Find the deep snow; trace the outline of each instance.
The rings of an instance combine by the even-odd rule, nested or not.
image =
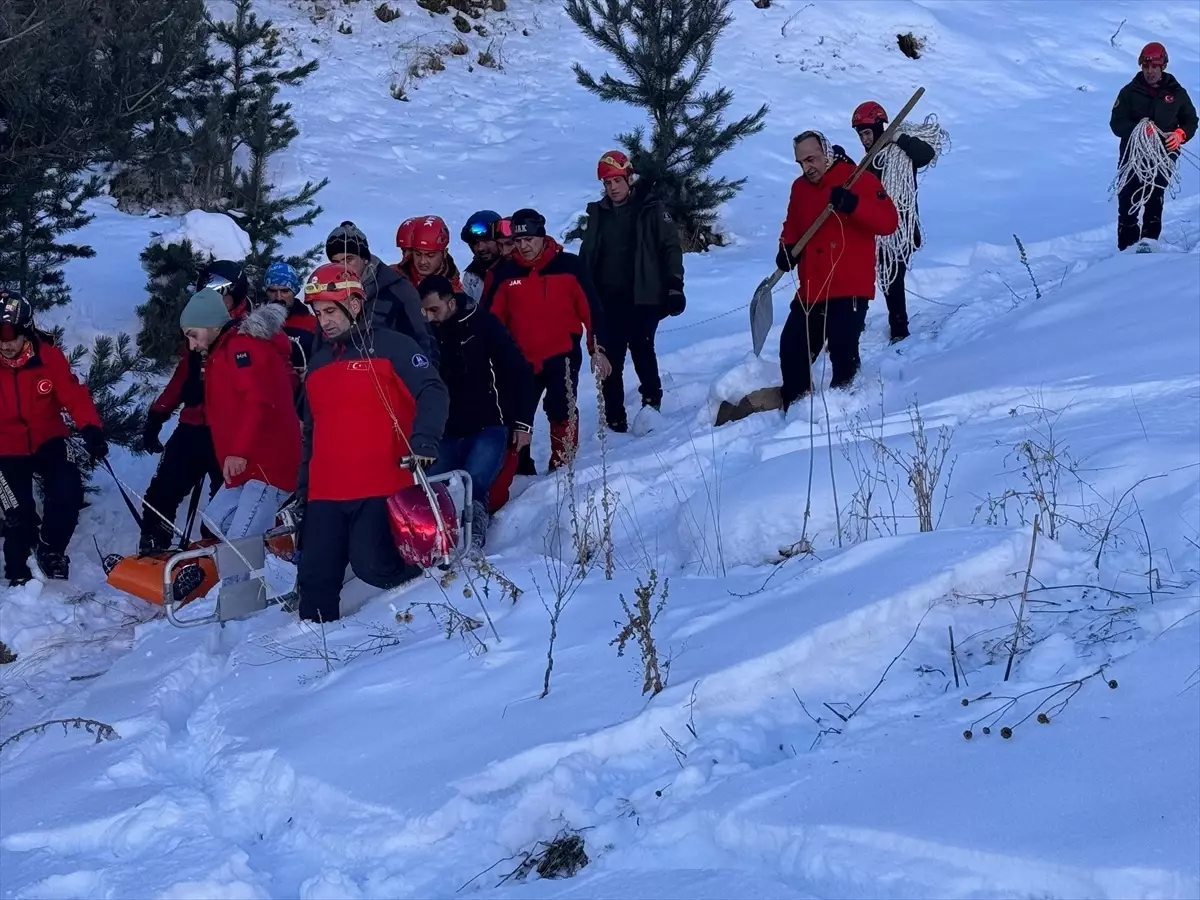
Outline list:
[[[25,737],[0,751],[0,894],[11,897],[448,897],[483,870],[463,895],[631,897],[1194,897],[1200,895],[1200,280],[1200,194],[1189,162],[1157,255],[1115,254],[1108,108],[1146,39],[1167,39],[1176,76],[1200,94],[1199,12],[1193,4],[776,2],[766,11],[740,2],[711,76],[736,88],[738,111],[772,103],[767,129],[721,160],[719,172],[751,179],[723,214],[734,246],[687,258],[689,311],[659,332],[667,400],[653,435],[595,437],[595,400],[584,397],[585,438],[575,477],[581,507],[606,478],[617,495],[614,581],[595,570],[561,615],[550,696],[542,692],[553,576],[564,569],[545,554],[570,530],[564,479],[524,480],[489,538],[489,560],[525,591],[514,604],[492,582],[485,601],[499,631],[451,638],[428,608],[397,622],[410,603],[450,603],[479,616],[463,575],[379,598],[323,636],[273,610],[229,627],[180,631],[105,586],[92,539],[107,553],[133,545],[132,523],[106,481],[72,544],[72,583],[0,592],[0,636],[20,657],[0,671],[0,740],[43,720],[81,715],[111,724],[121,737],[94,746],[82,731]],[[594,194],[594,159],[636,115],[592,100],[570,78],[569,62],[605,65],[552,3],[511,2],[445,71],[406,85],[407,104],[388,95],[420,48],[458,34],[410,5],[388,26],[356,3],[314,24],[285,2],[262,5],[322,67],[293,100],[303,133],[280,170],[286,184],[330,174],[322,223],[294,240],[298,250],[352,216],[386,259],[401,218],[436,211],[456,226],[474,208],[537,205],[561,232]],[[922,181],[921,209],[928,242],[910,279],[914,339],[889,350],[882,308],[872,310],[856,390],[713,430],[710,400],[750,350],[745,302],[771,262],[791,178],[790,135],[810,126],[850,143],[849,109],[869,95],[896,109],[919,83],[954,147]],[[122,216],[103,206],[85,234],[99,254],[68,269],[78,302],[61,316],[71,337],[136,324],[140,247],[178,220]],[[671,585],[655,634],[670,673],[664,693],[644,699],[636,645],[618,659],[613,621],[651,567]],[[907,455],[915,400],[931,437],[951,442],[933,533],[917,534],[909,488],[897,464],[879,463],[872,436]],[[583,829],[591,864],[572,880],[498,884],[528,849],[568,828]],[[1022,645],[1010,683],[1002,680],[1037,507],[1025,478],[1057,475],[1055,537],[1039,536]],[[119,456],[121,480],[144,486],[155,461]],[[900,56],[893,36],[910,30],[928,39],[920,61]],[[872,474],[882,478],[869,516],[854,511]],[[504,71],[465,67],[490,42]],[[963,684],[956,688],[948,641],[952,625]],[[786,279],[776,296],[776,323],[786,314]],[[1031,271],[1019,263],[1013,233],[1025,243]],[[790,556],[803,535],[816,553]],[[1032,440],[1035,463],[1013,452]],[[1053,442],[1057,466],[1035,452]]]

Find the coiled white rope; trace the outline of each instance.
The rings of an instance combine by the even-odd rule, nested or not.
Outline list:
[[[920,227],[917,202],[917,186],[913,174],[913,160],[894,143],[883,149],[871,164],[879,175],[885,189],[895,204],[899,219],[899,227],[892,234],[880,237],[877,242],[877,281],[884,292],[895,277],[901,264],[906,265],[916,249],[916,236]],[[944,149],[949,149],[950,135],[938,122],[936,115],[930,114],[921,124],[904,122],[898,131],[929,144],[934,149],[934,158],[927,168],[934,168]]]
[[[1110,195],[1118,195],[1130,183],[1137,183],[1140,187],[1134,192],[1131,213],[1140,220],[1145,207],[1151,196],[1158,181],[1165,180],[1168,193],[1171,198],[1177,197],[1180,190],[1180,174],[1174,157],[1167,150],[1163,132],[1147,118],[1143,118],[1135,127],[1127,143],[1115,177],[1110,187]]]

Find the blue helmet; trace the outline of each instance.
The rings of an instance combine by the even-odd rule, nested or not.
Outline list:
[[[290,290],[294,296],[299,296],[301,292],[301,281],[297,272],[291,265],[283,261],[276,261],[269,265],[266,271],[263,284],[264,290],[273,287],[281,287]]]
[[[494,239],[495,236],[492,231],[495,223],[503,217],[493,210],[482,210],[474,213],[468,218],[460,233],[460,239],[469,246],[475,241],[482,239]]]

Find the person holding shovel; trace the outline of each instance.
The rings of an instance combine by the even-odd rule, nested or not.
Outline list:
[[[859,369],[859,341],[869,301],[875,296],[876,238],[894,233],[899,223],[897,209],[877,176],[864,170],[851,186],[846,184],[856,170],[854,164],[836,156],[822,133],[807,130],[794,138],[794,156],[804,173],[793,182],[776,263],[782,271],[796,270],[797,290],[780,338],[781,397],[784,410],[812,388],[811,368],[823,348],[828,347],[833,388],[848,387]],[[794,259],[792,248],[829,205],[833,210]]]

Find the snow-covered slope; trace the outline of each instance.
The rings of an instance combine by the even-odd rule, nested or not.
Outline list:
[[[663,323],[664,426],[648,437],[585,435],[576,480],[581,505],[607,483],[618,495],[612,580],[595,570],[560,615],[549,696],[542,694],[554,577],[564,569],[545,554],[569,524],[561,479],[525,482],[489,537],[490,562],[524,590],[514,604],[481,575],[418,586],[377,600],[323,636],[275,611],[226,627],[178,631],[105,586],[92,540],[107,553],[133,544],[132,525],[109,484],[86,512],[73,549],[72,589],[37,584],[0,593],[0,636],[20,657],[0,670],[1,740],[36,722],[79,716],[113,725],[120,737],[92,746],[86,733],[29,735],[0,749],[0,895],[8,897],[421,897],[462,895],[629,897],[1194,897],[1200,894],[1200,261],[1196,170],[1185,164],[1183,198],[1169,202],[1163,253],[1117,256],[1107,187],[1115,162],[1107,109],[1145,40],[1167,38],[1178,78],[1200,89],[1196,7],[1188,4],[776,2],[767,11],[740,2],[712,77],[735,87],[739,109],[772,103],[768,129],[721,160],[720,173],[751,178],[724,214],[735,245],[687,260],[689,313]],[[434,211],[457,223],[474,208],[536,205],[561,230],[595,193],[594,159],[636,115],[598,103],[573,84],[569,64],[605,65],[552,3],[511,2],[464,58],[407,88],[407,104],[387,92],[422,46],[457,37],[449,23],[411,8],[388,26],[354,3],[314,25],[285,2],[263,5],[322,66],[295,102],[303,132],[282,174],[293,181],[329,174],[325,220],[295,243],[306,247],[342,218],[355,218],[386,258],[401,218]],[[856,391],[713,430],[709,389],[749,351],[745,302],[770,265],[793,165],[789,137],[813,125],[849,142],[848,111],[869,95],[896,109],[918,84],[955,141],[922,185],[922,212],[929,238],[910,280],[915,339],[890,351],[880,310],[872,310]],[[179,223],[103,212],[88,232],[100,256],[72,266],[72,329],[131,327],[141,281],[135,255],[150,233]],[[637,645],[617,657],[615,621],[651,570],[670,587],[655,632],[668,687],[647,703]],[[914,401],[930,439],[950,442],[931,533],[918,534],[908,478]],[[591,861],[574,879],[499,883],[537,843],[578,828]],[[476,616],[481,597],[496,625],[445,640],[443,603]],[[1027,567],[1031,591],[1012,679],[1002,680]],[[910,30],[927,39],[920,61],[901,56],[894,35]],[[154,461],[118,459],[121,479],[142,486]],[[466,66],[491,40],[505,70]],[[1030,518],[1040,510],[1044,532],[1030,561]],[[1024,240],[1030,269],[1021,265],[1011,234]]]

